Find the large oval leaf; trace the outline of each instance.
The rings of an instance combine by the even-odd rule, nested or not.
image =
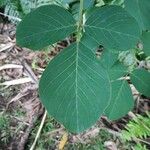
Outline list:
[[[68,11],[61,7],[56,5],[46,5],[48,6],[43,6],[38,8],[34,11],[27,15],[19,25],[17,28],[17,32],[16,34],[17,40],[17,44],[23,47],[31,48],[31,49],[35,50],[40,49],[56,42],[63,39],[69,35],[70,34],[74,32],[76,28],[75,21],[72,16]]]
[[[118,80],[114,82],[112,82],[112,93],[110,103],[108,107],[107,107],[105,111],[105,115],[111,120],[115,120],[120,118],[127,114],[133,107],[134,105],[134,101],[131,90],[127,82],[128,81],[123,80],[123,81]]]
[[[138,91],[146,96],[150,97],[150,74],[147,70],[143,69],[136,69],[138,70],[134,70],[131,74],[131,80],[133,84]]]
[[[110,82],[107,73],[100,63],[96,59],[95,54],[90,48],[85,45],[84,41],[80,41],[80,43],[75,43],[70,46],[62,51],[59,55],[54,58],[50,63],[43,74],[40,81],[40,98],[42,102],[47,109],[48,113],[54,117],[66,127],[69,131],[77,133],[83,131],[93,125],[102,114],[107,105],[109,101],[110,91]]]
[[[140,26],[142,30],[150,29],[150,14],[149,16],[150,12],[150,1],[148,0],[125,0],[125,9],[136,19]]]
[[[128,14],[124,9],[118,6],[104,6],[106,7],[96,8],[94,9],[88,13],[87,14],[87,20],[85,24],[85,32],[91,36],[100,44],[109,49],[123,50],[127,50],[131,48],[135,47],[136,44],[140,36],[140,32],[139,27],[135,19]]]

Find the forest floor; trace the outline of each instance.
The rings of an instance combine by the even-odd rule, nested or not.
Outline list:
[[[28,49],[17,47],[15,39],[15,34],[16,28],[14,25],[1,23],[0,26],[0,150],[26,150],[31,149],[31,145],[32,146],[38,131],[45,112],[44,108],[40,102],[38,94],[38,82],[44,69],[51,59],[56,55],[65,47],[71,42],[67,40],[57,44],[53,47],[48,47],[45,51],[39,52],[34,52]],[[92,128],[82,134],[76,135],[68,133],[67,141],[64,147],[65,150],[101,150],[105,149],[112,150],[128,150],[132,149],[135,144],[135,141],[127,142],[123,141],[120,137],[122,131],[125,127],[128,122],[133,119],[135,114],[139,114],[143,115],[145,112],[150,110],[150,101],[146,98],[142,96],[132,87],[132,91],[134,95],[135,101],[135,109],[123,118],[119,120],[111,122],[105,116],[100,119]],[[35,148],[37,150],[57,150],[60,145],[60,142],[67,132],[64,127],[51,117],[47,115],[44,121],[44,126],[42,127],[41,134],[38,139]]]

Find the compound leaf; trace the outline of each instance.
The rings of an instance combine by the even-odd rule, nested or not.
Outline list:
[[[138,22],[141,29],[144,30],[150,29],[150,14],[149,16],[150,10],[150,1],[148,0],[125,0],[125,8],[137,21]]]
[[[115,120],[120,118],[127,114],[133,107],[134,105],[134,101],[131,90],[127,82],[127,81],[124,80],[120,81],[122,80],[118,80],[114,82],[112,82],[112,93],[110,103],[108,107],[106,109],[104,114],[111,120]]]
[[[17,40],[17,44],[23,47],[31,48],[31,49],[35,50],[40,49],[56,42],[63,39],[68,36],[75,31],[76,27],[76,23],[72,16],[68,11],[61,7],[56,5],[45,5],[47,6],[42,6],[38,8],[34,11],[28,14],[19,25],[17,28],[17,32],[16,34]]]
[[[140,36],[140,30],[138,24],[134,18],[127,13],[124,9],[119,6],[106,6],[99,8],[95,8],[87,13],[87,19],[85,23],[85,32],[91,36],[100,44],[109,49],[122,50],[127,50],[131,48],[135,47],[136,44]]]
[[[71,44],[68,48],[64,49],[61,53],[52,60],[44,72],[41,78],[40,83],[40,98],[47,109],[48,113],[54,117],[66,127],[69,131],[77,133],[83,131],[93,125],[102,114],[107,105],[108,105],[110,93],[110,82],[107,71],[105,70],[96,58],[95,54],[85,43],[83,39],[79,43],[75,43]]]
[[[131,81],[137,90],[144,95],[148,97],[150,97],[150,74],[147,70],[143,69],[136,69],[138,70],[134,70],[131,74]]]

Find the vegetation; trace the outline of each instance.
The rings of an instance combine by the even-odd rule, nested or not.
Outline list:
[[[84,1],[80,0],[80,5],[78,21],[76,22],[72,15],[61,6],[53,5],[39,7],[24,18],[17,28],[17,41],[18,45],[35,50],[39,50],[64,38],[75,32],[76,43],[75,42],[65,49],[55,58],[51,61],[42,76],[40,81],[39,88],[40,99],[45,106],[49,114],[53,116],[66,127],[69,131],[77,133],[81,132],[88,128],[95,123],[98,117],[104,114],[111,120],[115,120],[124,116],[127,112],[133,108],[134,100],[129,86],[126,80],[117,80],[121,77],[130,75],[131,81],[140,92],[149,97],[150,85],[150,73],[144,68],[141,69],[129,70],[118,61],[118,55],[120,51],[125,51],[134,49],[138,43],[141,36],[142,36],[141,32],[149,28],[149,24],[144,22],[149,18],[142,18],[143,23],[141,27],[137,17],[132,13],[130,5],[131,1],[126,0],[124,3],[125,9],[115,5],[109,5],[107,6],[94,8],[90,11],[88,11],[88,7],[85,7]],[[102,45],[104,49],[103,53],[100,59],[95,55],[98,45]],[[147,2],[146,0],[141,9],[142,12],[147,8]],[[85,14],[85,18],[83,18],[84,12]],[[64,29],[64,33],[60,31]],[[125,106],[123,110],[121,106]],[[88,115],[88,119],[83,119],[87,117]],[[68,91],[66,95],[65,91]]]
[[[150,130],[150,124],[149,119],[150,121],[150,116],[147,112],[147,116],[145,117],[144,117],[140,115],[138,115],[126,125],[126,130],[124,130],[122,131],[123,137],[125,140],[130,141],[133,139],[139,138],[143,139],[144,137],[145,139],[149,136]]]
[[[0,6],[3,12],[0,15],[7,17],[10,22],[16,25],[16,40],[12,34],[8,41],[13,43],[12,50],[20,53],[16,58],[24,56],[24,47],[33,50],[29,60],[30,67],[19,58],[21,65],[16,67],[25,68],[18,73],[24,75],[29,75],[34,82],[35,86],[27,84],[25,89],[18,95],[9,102],[4,100],[14,96],[19,89],[18,85],[12,90],[4,91],[9,87],[11,83],[6,87],[3,87],[0,105],[0,148],[4,149],[8,148],[7,144],[16,149],[17,143],[12,140],[22,139],[18,146],[18,150],[28,149],[32,150],[35,149],[77,149],[102,150],[106,148],[111,149],[127,149],[144,150],[148,149],[149,144],[148,140],[150,133],[150,116],[148,111],[145,116],[145,111],[149,110],[149,102],[147,101],[150,96],[150,46],[149,42],[150,38],[150,16],[149,18],[150,5],[148,0],[141,1],[137,0],[64,0],[60,1],[56,0],[0,0]],[[8,85],[8,82],[2,82],[8,79],[7,75],[4,70],[0,79],[0,86]],[[39,95],[40,100],[46,109],[42,119],[43,109],[37,100]],[[131,115],[124,117],[130,110],[137,115]],[[37,85],[40,76],[39,89],[37,94]],[[1,67],[0,70],[8,69],[9,63],[8,66]],[[8,73],[13,79],[16,76]],[[14,54],[10,53],[10,57],[14,58]],[[11,103],[15,103],[12,108],[10,108]],[[51,116],[46,116],[47,112]],[[10,69],[8,72],[14,71]],[[58,51],[55,54],[54,50]]]

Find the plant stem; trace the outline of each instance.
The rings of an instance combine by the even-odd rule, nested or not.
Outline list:
[[[46,110],[44,114],[39,128],[34,141],[30,149],[30,150],[34,150],[35,147],[38,139],[40,136],[40,134],[42,130],[47,114],[47,112]]]
[[[84,0],[80,0],[80,4],[79,15],[79,20],[77,28],[77,42],[79,42],[81,38],[82,29],[83,23],[83,4]]]

